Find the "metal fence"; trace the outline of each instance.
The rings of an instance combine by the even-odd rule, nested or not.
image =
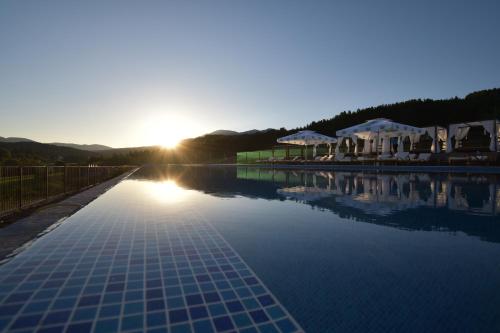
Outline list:
[[[14,166],[0,166],[0,217],[56,198],[63,195],[75,192],[119,175],[131,169],[131,167],[121,166],[118,167],[112,166],[24,166],[20,167]]]

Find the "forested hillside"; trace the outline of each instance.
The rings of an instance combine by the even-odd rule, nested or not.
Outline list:
[[[345,111],[331,118],[315,121],[301,128],[289,130],[282,129],[278,130],[268,130],[264,132],[235,136],[225,136],[215,135],[205,136],[186,141],[186,145],[200,149],[217,150],[223,152],[245,151],[269,148],[276,145],[276,139],[301,129],[310,129],[326,135],[334,136],[337,130],[352,126],[376,118],[387,118],[399,122],[420,127],[436,125],[446,126],[452,123],[500,118],[500,88],[475,92],[468,95],[464,98],[455,98],[439,100],[424,99],[412,100],[351,111]]]

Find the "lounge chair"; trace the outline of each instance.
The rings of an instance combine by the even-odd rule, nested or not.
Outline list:
[[[376,158],[379,160],[385,161],[394,160],[396,159],[396,157],[390,154],[383,154],[381,155],[380,155]]]
[[[420,153],[416,159],[414,160],[421,162],[425,162],[430,160],[431,154],[432,153]]]
[[[352,161],[351,157],[347,156],[344,155],[346,154],[340,153],[335,156],[335,161],[340,162],[348,162]]]
[[[402,153],[397,153],[395,154],[395,158],[398,160],[409,160],[410,155],[409,152],[400,152]]]
[[[483,154],[478,151],[477,151],[475,155],[470,156],[471,161],[481,161],[481,162],[489,160],[488,159],[488,155]]]

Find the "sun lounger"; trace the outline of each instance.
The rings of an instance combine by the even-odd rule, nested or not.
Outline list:
[[[340,153],[339,153],[335,155],[335,161],[340,161],[344,159],[345,155],[346,154]]]
[[[344,156],[346,155],[342,153],[340,153],[335,156],[335,161],[340,162],[348,162],[352,161],[352,158],[348,156]]]
[[[486,155],[475,155],[470,157],[470,159],[473,161],[484,161],[488,160],[488,156]]]
[[[385,161],[394,160],[396,159],[396,157],[389,154],[382,154],[384,155],[380,155],[376,158],[379,160]]]
[[[403,152],[401,153],[396,153],[395,158],[398,160],[409,160],[410,154],[407,152]]]
[[[416,161],[423,162],[429,161],[431,156],[431,153],[420,153],[416,159]]]

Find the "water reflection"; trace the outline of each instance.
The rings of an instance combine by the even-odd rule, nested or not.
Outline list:
[[[169,204],[179,203],[184,200],[186,196],[186,192],[177,184],[175,180],[162,180],[164,181],[150,182],[145,182],[141,184],[144,191],[150,196],[154,199],[162,203]]]
[[[499,176],[450,174],[288,171],[241,167],[171,167],[165,168],[143,168],[131,178],[164,182],[173,181],[189,195],[180,205],[158,205],[150,211],[160,215],[170,215],[172,221],[188,219],[193,210],[212,224],[225,239],[232,246],[308,332],[485,332],[500,327],[500,287],[500,267],[495,259],[500,255]],[[124,191],[132,201],[138,200],[135,186],[130,188],[133,192]]]
[[[316,172],[312,173],[303,173],[299,176],[304,184],[303,186],[289,186],[291,176],[298,177],[292,173],[283,175],[284,180],[282,184],[286,187],[277,190],[277,193],[286,197],[306,202],[313,202],[329,196],[335,197],[335,202],[358,209],[370,214],[383,215],[388,215],[395,212],[418,207],[446,208],[452,210],[465,212],[469,214],[490,215],[497,215],[500,211],[500,188],[497,184],[496,177],[476,176],[432,176],[428,174],[415,173],[401,174],[380,174],[337,172]],[[247,179],[261,179],[262,171],[261,172],[240,174],[239,177]],[[263,177],[268,180],[268,175]]]
[[[494,223],[500,213],[500,188],[498,175],[475,175],[408,173],[331,172],[323,171],[294,171],[244,167],[179,167],[171,166],[163,168],[144,168],[135,174],[132,178],[174,180],[179,186],[204,192],[214,196],[225,197],[241,196],[274,200],[291,200],[320,209],[331,211],[340,216],[354,220],[387,225],[399,228],[418,230],[461,231],[491,241],[500,241],[500,224]]]

